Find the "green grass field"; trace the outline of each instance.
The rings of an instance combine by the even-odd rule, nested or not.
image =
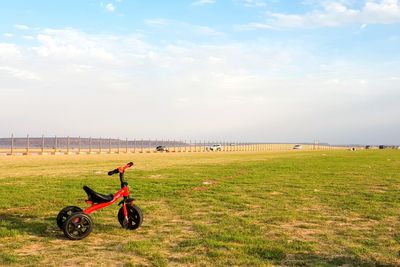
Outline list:
[[[231,153],[210,153],[53,156],[0,157],[0,265],[33,265],[144,266],[208,266],[239,265],[254,266],[277,265],[328,266],[400,266],[400,150],[375,151],[343,151]],[[117,204],[92,214],[95,226],[89,238],[79,241],[66,240],[55,224],[55,217],[60,209],[68,205],[87,206],[84,202],[86,196],[81,187],[86,184],[100,193],[117,192],[119,185],[118,177],[108,177],[106,172],[129,161],[135,161],[136,167],[125,174],[132,194],[137,199],[136,204],[142,208],[144,215],[143,226],[136,231],[123,231],[117,220]]]

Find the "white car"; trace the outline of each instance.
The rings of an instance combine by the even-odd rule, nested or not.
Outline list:
[[[302,149],[302,145],[297,144],[292,148],[295,149]]]
[[[207,150],[214,151],[222,151],[222,146],[219,144],[214,144],[206,148]]]

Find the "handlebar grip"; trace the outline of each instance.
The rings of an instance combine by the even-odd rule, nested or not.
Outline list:
[[[108,172],[109,177],[110,176],[114,174],[119,173],[119,170],[118,169],[114,169],[114,170]]]

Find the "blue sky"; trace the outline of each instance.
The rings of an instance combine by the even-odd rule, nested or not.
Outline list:
[[[0,11],[0,122],[8,126],[0,129],[0,136],[32,134],[97,136],[204,139],[224,139],[250,141],[281,141],[296,142],[317,140],[334,143],[400,143],[400,106],[397,101],[400,97],[400,3],[396,0],[306,0],[300,1],[266,0],[120,1],[43,1],[12,0],[3,2]]]

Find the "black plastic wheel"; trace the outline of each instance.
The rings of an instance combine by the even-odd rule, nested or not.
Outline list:
[[[68,217],[66,221],[64,222],[63,226],[63,230],[64,234],[68,239],[75,240],[79,240],[84,238],[88,236],[91,232],[93,228],[93,225],[92,220],[90,216],[82,212],[77,212]]]
[[[141,210],[138,206],[126,205],[126,206],[128,213],[128,221],[126,224],[124,221],[124,216],[123,207],[121,207],[118,213],[118,218],[119,222],[123,228],[130,230],[134,230],[138,228],[139,228],[143,221],[143,215]]]
[[[62,229],[64,223],[67,219],[68,217],[74,213],[78,212],[82,212],[82,209],[76,206],[68,206],[64,208],[59,212],[59,213],[57,217],[57,224],[60,229]]]

